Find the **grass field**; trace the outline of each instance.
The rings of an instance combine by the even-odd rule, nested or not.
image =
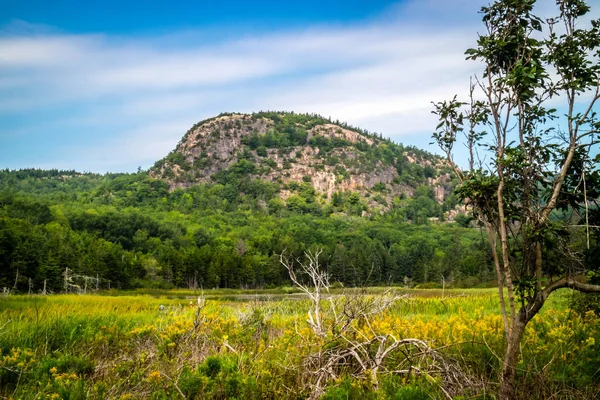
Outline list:
[[[311,303],[291,290],[255,291],[205,291],[200,307],[193,291],[112,292],[95,295],[9,296],[0,298],[0,397],[19,399],[161,399],[174,398],[300,399],[318,395],[323,398],[408,399],[453,398],[494,398],[503,345],[503,332],[496,292],[492,289],[399,291],[394,298],[377,288],[366,291],[334,292],[334,299],[321,305],[323,332],[316,332],[307,321]],[[582,315],[569,310],[569,292],[557,292],[530,325],[523,342],[519,376],[523,398],[597,398],[600,393],[600,320],[592,312]],[[378,350],[390,347],[390,351],[382,362],[376,365]],[[393,300],[385,307],[373,307],[384,296]],[[371,305],[373,313],[351,313]],[[423,340],[426,347],[408,341],[413,338]],[[360,352],[361,358],[351,356],[352,351]]]

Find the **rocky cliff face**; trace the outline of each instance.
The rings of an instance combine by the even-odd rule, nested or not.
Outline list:
[[[285,185],[293,182],[306,182],[311,184],[324,200],[330,201],[335,192],[358,192],[365,201],[374,207],[379,206],[384,209],[398,197],[412,197],[417,187],[421,185],[431,186],[435,200],[441,204],[451,191],[450,175],[440,158],[414,148],[405,148],[375,135],[344,125],[334,123],[317,116],[301,115],[286,113],[224,114],[199,123],[189,130],[174,150],[150,170],[151,176],[168,181],[172,190],[204,182],[211,182],[215,174],[243,164],[250,176],[281,184],[280,196],[285,200],[290,194]]]

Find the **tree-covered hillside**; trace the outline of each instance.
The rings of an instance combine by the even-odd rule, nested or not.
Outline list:
[[[469,222],[452,191],[452,177],[441,158],[413,147],[406,147],[360,129],[314,115],[274,112],[247,114],[222,114],[194,125],[171,153],[148,170],[132,174],[84,174],[73,171],[41,170],[0,171],[0,287],[22,291],[63,291],[67,289],[146,286],[259,287],[288,284],[288,277],[277,256],[285,250],[300,258],[307,249],[323,248],[321,261],[333,280],[345,285],[403,284],[448,281],[459,285],[490,281],[488,253],[482,249],[480,231],[467,227]]]
[[[168,182],[149,177],[144,171],[134,174],[81,174],[70,171],[42,171],[38,170],[0,171],[0,287],[22,291],[41,291],[46,280],[47,290],[63,291],[65,286],[64,274],[67,269],[72,279],[68,285],[129,288],[154,286],[254,288],[288,284],[288,277],[277,257],[284,249],[301,258],[305,249],[323,248],[322,261],[334,281],[349,285],[370,285],[413,282],[417,283],[446,281],[466,285],[492,280],[489,256],[478,229],[461,227],[456,223],[432,223],[428,217],[442,214],[444,207],[436,202],[429,187],[420,186],[416,197],[396,198],[387,212],[360,217],[367,207],[355,192],[338,192],[329,203],[323,202],[308,182],[281,184],[255,179],[230,168],[217,176],[216,181],[170,191]],[[284,203],[278,194],[282,189],[292,193]],[[86,282],[81,276],[97,278],[94,282]]]

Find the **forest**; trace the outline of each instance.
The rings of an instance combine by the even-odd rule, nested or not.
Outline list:
[[[216,182],[170,192],[166,182],[148,177],[143,171],[133,174],[82,174],[71,171],[44,171],[40,170],[0,171],[0,286],[20,292],[40,292],[43,288],[54,293],[65,291],[65,272],[96,279],[89,287],[127,289],[145,287],[170,288],[267,288],[289,284],[289,278],[277,259],[284,250],[299,257],[307,250],[323,249],[323,265],[339,285],[362,286],[397,284],[413,286],[419,284],[440,285],[444,282],[457,287],[484,285],[494,281],[490,253],[482,243],[484,239],[480,230],[469,226],[470,218],[463,216],[452,223],[430,222],[428,218],[440,215],[443,207],[433,200],[431,189],[425,186],[417,189],[417,197],[401,199],[386,213],[360,217],[365,208],[360,197],[349,193],[336,193],[330,203],[319,201],[313,188],[306,181],[287,186],[294,194],[284,203],[278,196],[278,187],[270,182],[240,177],[233,168],[219,175]]]

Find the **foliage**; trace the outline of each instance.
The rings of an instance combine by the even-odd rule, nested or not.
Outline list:
[[[292,193],[285,203],[276,195],[280,185],[250,178],[247,173],[257,167],[248,160],[241,160],[215,177],[217,182],[169,192],[167,184],[141,173],[94,176],[95,184],[90,184],[89,176],[74,174],[68,178],[69,185],[56,189],[63,181],[63,174],[44,173],[36,170],[6,172],[0,184],[0,287],[15,292],[40,292],[46,284],[47,292],[64,292],[64,273],[67,268],[77,275],[93,278],[94,282],[88,281],[87,289],[150,287],[261,287],[287,284],[287,276],[273,256],[285,248],[297,255],[317,246],[324,248],[324,261],[334,280],[346,285],[403,283],[406,276],[418,283],[442,280],[460,282],[471,276],[479,283],[492,280],[490,255],[481,246],[481,233],[476,229],[465,229],[447,224],[428,225],[428,217],[439,215],[440,207],[431,199],[432,193],[426,186],[418,189],[418,198],[400,200],[392,205],[389,213],[368,218],[357,218],[369,207],[358,194],[350,192],[334,192],[331,204],[325,204],[309,182],[290,182],[285,188]],[[77,282],[83,290],[87,282]]]
[[[50,296],[8,296],[0,299],[0,396],[24,399],[61,398],[150,398],[151,394],[165,398],[264,398],[294,399],[307,397],[309,393],[303,389],[309,378],[305,365],[306,357],[323,347],[323,343],[304,320],[310,304],[298,298],[242,301],[247,292],[235,300],[217,300],[218,291],[206,290],[204,302],[190,304],[189,298],[161,297],[146,295],[133,296],[116,292],[119,296],[62,295]],[[419,337],[452,359],[483,385],[479,391],[464,387],[466,399],[490,392],[497,384],[497,372],[502,366],[496,356],[503,346],[502,318],[498,313],[498,301],[492,290],[446,290],[443,299],[441,291],[411,291],[412,296],[401,300],[387,311],[372,318],[370,328],[364,324],[355,325],[363,334],[392,334],[401,338]],[[600,389],[596,368],[600,360],[600,322],[594,314],[574,315],[567,307],[568,295],[559,293],[528,327],[525,333],[521,367],[524,371],[523,398],[544,399],[560,394],[565,397],[593,399]],[[439,381],[413,376],[392,375],[381,377],[378,390],[373,392],[369,376],[351,378],[347,376],[329,384],[324,398],[336,398],[348,394],[380,399],[443,398]],[[384,289],[374,288],[357,294],[364,296],[376,295]]]
[[[507,342],[500,393],[501,399],[514,399],[518,391],[515,380],[522,337],[530,321],[540,311],[550,294],[557,289],[567,287],[584,292],[600,292],[600,286],[587,283],[579,236],[585,231],[589,250],[589,209],[598,207],[600,171],[592,150],[599,143],[600,127],[595,109],[600,96],[600,20],[592,20],[586,29],[581,26],[590,9],[582,0],[557,0],[558,15],[545,22],[534,14],[534,0],[523,1],[499,0],[481,9],[486,32],[478,36],[477,47],[466,51],[467,58],[483,62],[483,75],[471,83],[469,103],[460,102],[456,96],[450,101],[436,103],[434,113],[441,118],[433,137],[447,156],[461,184],[457,192],[469,202],[480,224],[486,228],[494,259],[499,287],[499,296]],[[463,172],[453,160],[453,145],[463,137],[470,154],[469,168]],[[563,116],[553,107],[561,103]],[[487,160],[485,164],[475,159],[475,155]],[[506,303],[503,287],[507,290]]]

